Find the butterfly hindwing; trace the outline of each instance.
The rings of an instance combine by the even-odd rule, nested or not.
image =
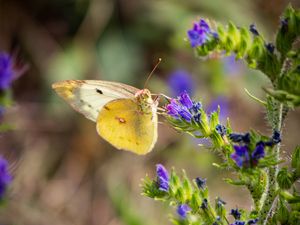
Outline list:
[[[58,82],[52,85],[56,92],[66,101],[77,111],[81,113],[87,118],[95,122],[96,122],[99,113],[105,104],[113,100],[121,98],[134,98],[135,93],[140,90],[131,86],[115,82],[92,80],[65,80],[67,81]]]
[[[133,152],[137,154],[145,154],[151,151],[157,139],[157,118],[156,109],[151,113],[146,113],[140,112],[137,104],[134,99],[117,99],[107,103],[100,112],[97,121],[97,130],[99,135],[114,146],[119,149],[127,150]]]

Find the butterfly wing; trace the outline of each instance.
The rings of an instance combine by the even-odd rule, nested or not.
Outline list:
[[[115,99],[124,98],[133,98],[135,94],[139,89],[133,87],[128,85],[115,82],[104,81],[94,80],[68,80],[55,83],[52,86],[55,91],[77,111],[84,115],[87,118],[95,122],[96,122],[99,113],[105,104]]]
[[[137,154],[145,154],[151,151],[155,144],[157,139],[157,121],[156,106],[154,105],[151,113],[144,113],[140,112],[138,104],[135,101],[135,99],[117,99],[107,103],[100,112],[97,121],[97,130],[98,134],[115,147],[121,149],[133,152]]]

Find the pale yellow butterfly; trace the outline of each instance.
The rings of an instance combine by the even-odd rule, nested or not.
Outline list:
[[[56,92],[76,110],[92,121],[96,122],[96,128],[99,135],[111,144],[118,149],[126,150],[138,154],[146,154],[152,150],[157,139],[157,112],[158,102],[152,99],[150,91],[147,89],[140,90],[134,87],[124,84],[115,82],[96,80],[68,80],[59,82],[52,85]]]

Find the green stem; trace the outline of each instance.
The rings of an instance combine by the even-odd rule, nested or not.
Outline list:
[[[265,192],[265,200],[264,200],[262,208],[260,212],[260,224],[266,225],[269,219],[272,215],[273,210],[276,208],[278,198],[276,198],[277,194],[278,185],[277,184],[276,179],[279,168],[279,167],[280,166],[276,165],[270,168],[269,167],[268,176],[268,183]],[[283,104],[280,103],[278,109],[278,119],[274,125],[275,129],[279,132],[281,131],[282,123],[283,108]],[[276,161],[279,161],[280,155],[280,143],[276,145],[275,150]]]

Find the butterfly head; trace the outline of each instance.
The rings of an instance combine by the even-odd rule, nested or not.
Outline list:
[[[153,106],[155,106],[158,104],[152,99],[151,94],[151,92],[147,89],[141,89],[143,90],[139,90],[135,95],[136,101],[137,99],[138,104],[140,107],[141,112],[148,113],[154,112],[153,111]]]

